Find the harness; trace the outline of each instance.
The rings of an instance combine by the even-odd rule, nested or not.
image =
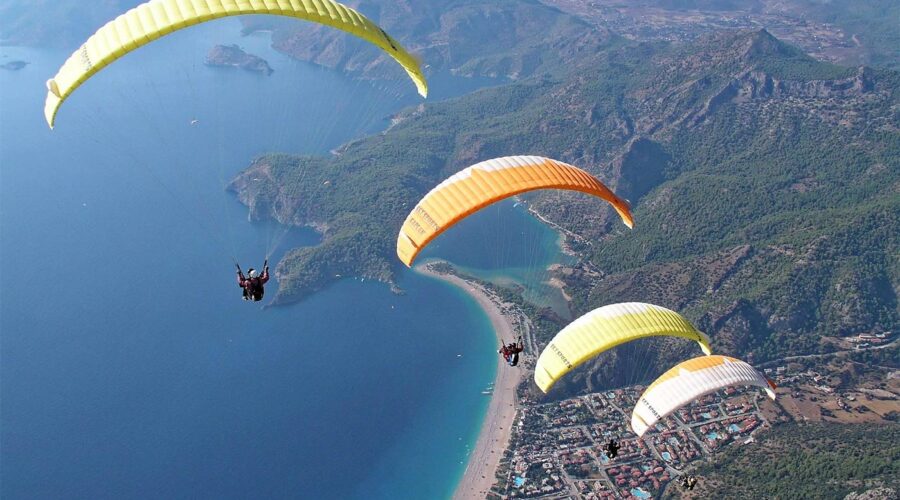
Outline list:
[[[255,278],[250,278],[246,280],[247,285],[243,287],[243,300],[261,301],[264,295],[264,288],[259,277]]]

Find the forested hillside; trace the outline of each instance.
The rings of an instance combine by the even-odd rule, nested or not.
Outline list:
[[[687,498],[762,498],[877,499],[896,498],[900,487],[900,429],[898,425],[787,424],[776,427],[756,443],[731,448],[700,469],[703,480],[692,492],[681,493],[676,485],[670,485],[666,495]]]

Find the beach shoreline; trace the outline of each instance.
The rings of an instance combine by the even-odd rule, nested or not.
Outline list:
[[[495,474],[504,451],[508,444],[517,409],[516,388],[523,377],[523,367],[510,368],[498,354],[496,375],[493,394],[475,446],[470,454],[465,472],[454,492],[453,499],[457,500],[485,498],[495,482]],[[497,346],[518,336],[513,322],[502,310],[500,306],[484,288],[477,284],[469,282],[453,274],[444,274],[433,270],[427,264],[414,267],[416,272],[453,284],[473,298],[488,316],[497,339]]]

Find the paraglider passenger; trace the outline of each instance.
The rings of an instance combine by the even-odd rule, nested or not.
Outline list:
[[[620,448],[620,446],[615,440],[611,439],[607,445],[606,444],[605,450],[609,458],[612,459],[616,458],[617,455]]]
[[[498,351],[510,366],[517,366],[519,359],[519,353],[523,352],[524,348],[524,344],[520,336],[517,343],[513,343],[502,345]]]
[[[248,269],[248,275],[246,278],[237,264],[237,278],[238,286],[242,288],[243,294],[243,300],[261,301],[264,295],[264,285],[269,279],[269,269],[266,261],[264,265],[263,275],[259,275],[257,271],[253,268]]]

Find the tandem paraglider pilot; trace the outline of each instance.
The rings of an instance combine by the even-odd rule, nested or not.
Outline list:
[[[243,300],[254,301],[262,301],[264,294],[264,285],[269,279],[269,270],[266,259],[264,264],[264,268],[261,275],[253,268],[249,268],[247,277],[245,277],[239,265],[236,263],[237,271],[237,278],[238,286],[242,288],[243,294]]]
[[[502,345],[498,351],[510,366],[517,366],[519,359],[519,353],[523,352],[524,348],[524,345],[520,336],[517,343],[513,343]]]

